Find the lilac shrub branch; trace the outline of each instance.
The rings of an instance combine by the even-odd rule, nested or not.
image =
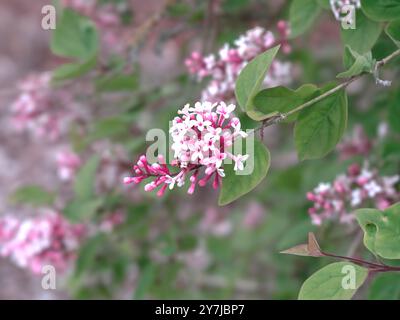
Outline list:
[[[328,97],[341,90],[345,88],[352,83],[357,80],[366,75],[368,73],[363,73],[353,77],[346,80],[330,90],[317,97],[310,100],[286,113],[281,113],[268,119],[264,120],[261,126],[256,129],[256,131],[260,131],[269,126],[274,125],[279,123],[288,117],[301,111]],[[376,70],[382,67],[400,55],[400,49],[394,52],[388,56],[377,62],[375,66]]]

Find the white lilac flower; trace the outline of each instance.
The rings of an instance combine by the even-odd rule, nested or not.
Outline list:
[[[192,172],[190,179],[191,184],[188,190],[189,194],[194,192],[196,184],[203,186],[214,176],[213,187],[217,188],[225,174],[223,166],[224,160],[228,158],[235,162],[235,171],[241,171],[244,167],[243,163],[248,159],[249,155],[231,153],[230,148],[237,137],[247,137],[246,133],[241,130],[239,118],[232,118],[232,113],[235,109],[235,105],[222,103],[198,102],[192,107],[186,105],[178,112],[178,116],[172,121],[172,125],[169,131],[173,141],[171,148],[174,152],[174,160],[171,166],[176,167],[181,171],[174,174],[170,171],[162,156],[158,165],[149,165],[146,156],[141,156],[134,168],[135,176],[125,178],[124,183],[128,184],[132,183],[137,184],[143,180],[152,177],[156,178],[151,182],[145,185],[145,191],[151,191],[160,186],[158,193],[159,197],[165,192],[166,188],[173,189],[176,184],[179,188],[184,185],[186,177]],[[199,169],[205,168],[203,178],[199,180]]]

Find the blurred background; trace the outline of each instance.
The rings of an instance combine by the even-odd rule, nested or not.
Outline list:
[[[262,27],[287,46],[276,58],[288,67],[282,80],[278,75],[274,85],[284,84],[294,88],[306,83],[324,84],[333,80],[342,67],[343,46],[340,35],[340,25],[327,5],[309,32],[296,39],[288,39],[279,23],[288,19],[290,1],[280,0],[138,1],[134,0],[58,1],[58,8],[70,8],[86,20],[76,20],[87,28],[88,21],[97,31],[99,42],[96,63],[87,73],[65,75],[58,68],[76,58],[72,55],[63,55],[57,41],[75,42],[74,34],[64,34],[54,41],[55,31],[42,29],[42,7],[51,1],[14,0],[0,2],[0,220],[0,299],[168,299],[295,299],[303,280],[330,260],[287,256],[278,252],[306,241],[308,232],[314,231],[325,250],[341,254],[368,255],[361,247],[360,230],[352,219],[343,222],[334,213],[317,226],[308,211],[314,204],[305,196],[322,182],[331,183],[352,164],[365,165],[377,176],[395,176],[399,171],[398,148],[387,122],[387,99],[370,79],[361,79],[349,87],[349,124],[345,139],[333,153],[323,160],[299,162],[294,147],[291,125],[272,126],[265,130],[264,141],[271,151],[272,163],[268,177],[253,191],[225,208],[217,205],[218,192],[207,185],[188,196],[186,187],[168,192],[161,198],[152,193],[143,191],[143,185],[126,186],[121,182],[146,148],[145,134],[151,128],[168,129],[168,123],[184,104],[199,101],[210,82],[207,76],[199,80],[188,61],[195,51],[204,56],[218,53],[226,42],[235,48],[235,40],[256,26]],[[57,290],[42,289],[40,265],[50,259],[57,268]],[[383,57],[394,48],[384,36],[374,48],[375,57]],[[238,113],[245,128],[256,127],[255,122]],[[395,70],[389,69],[383,76],[396,79]],[[357,298],[366,298],[369,293],[361,289]],[[57,28],[64,23],[58,15]],[[84,65],[86,56],[77,58]],[[18,233],[20,240],[9,240]],[[390,90],[394,95],[397,91],[395,85]],[[58,75],[49,80],[55,69]],[[388,200],[395,203],[397,194]]]

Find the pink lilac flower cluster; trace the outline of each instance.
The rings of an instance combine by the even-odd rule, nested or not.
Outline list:
[[[339,176],[335,179],[333,183],[321,183],[311,192],[307,193],[307,199],[315,204],[309,210],[309,214],[314,224],[319,225],[325,220],[329,219],[338,218],[341,223],[350,223],[354,218],[353,211],[358,208],[365,207],[375,207],[381,210],[385,209],[394,203],[400,200],[400,193],[396,187],[400,179],[399,175],[389,176],[380,176],[376,171],[368,169],[368,166],[361,167],[357,164],[353,164],[348,168],[347,173]]]
[[[58,152],[56,156],[56,160],[58,169],[58,174],[59,178],[63,181],[71,181],[74,177],[77,171],[81,165],[81,160],[79,156],[75,153],[69,150],[65,150]]]
[[[68,266],[75,258],[76,250],[86,233],[86,228],[82,225],[73,225],[68,222],[59,214],[52,211],[38,217],[21,220],[11,216],[6,216],[0,219],[0,255],[4,257],[9,257],[20,267],[30,269],[33,273],[37,274],[41,273],[42,267],[46,265],[52,265],[57,271],[61,272],[65,271]]]
[[[268,49],[281,43],[283,53],[289,53],[291,49],[288,43],[287,39],[289,32],[288,26],[286,22],[280,21],[277,26],[281,39],[277,39],[273,33],[261,27],[256,27],[248,31],[237,39],[232,47],[227,44],[219,50],[219,55],[211,54],[205,57],[196,51],[192,53],[190,57],[186,59],[185,63],[190,73],[195,75],[199,81],[206,77],[212,78],[209,83],[202,93],[202,101],[218,102],[223,101],[230,102],[234,102],[234,90],[236,80],[241,71],[254,57]],[[275,59],[272,64],[268,73],[264,81],[264,85],[270,87],[287,84],[290,82],[291,76],[290,75],[291,67],[290,63],[284,63]]]
[[[59,137],[61,126],[61,119],[66,120],[64,116],[63,108],[55,105],[66,101],[67,97],[61,92],[53,92],[50,85],[51,77],[50,73],[47,72],[43,73],[30,75],[17,86],[21,93],[11,106],[12,119],[12,123],[16,130],[21,131],[28,131],[32,132],[39,137],[46,137],[51,140],[55,140]]]
[[[178,111],[179,116],[174,118],[170,131],[173,141],[171,148],[174,152],[174,159],[171,165],[180,169],[177,173],[172,174],[166,164],[163,156],[159,156],[159,163],[149,164],[145,155],[141,156],[133,169],[136,176],[124,178],[124,182],[128,184],[132,183],[137,184],[148,178],[155,178],[145,186],[145,191],[151,191],[161,186],[157,195],[163,195],[167,187],[172,190],[176,184],[179,187],[183,186],[188,175],[193,172],[189,180],[191,184],[187,193],[192,194],[195,190],[196,184],[203,186],[214,176],[213,187],[218,188],[224,175],[223,161],[228,158],[234,161],[234,171],[240,171],[244,169],[243,163],[248,159],[249,155],[233,154],[227,150],[236,138],[248,136],[241,128],[240,119],[231,116],[236,106],[232,104],[228,105],[224,103],[198,102],[192,107],[188,104]],[[201,167],[205,167],[204,175],[199,181],[199,175]]]
[[[355,156],[368,156],[373,146],[373,142],[369,139],[362,126],[356,125],[353,131],[351,136],[345,137],[341,143],[337,147],[338,153],[339,151],[339,156],[341,160],[345,160]]]
[[[347,12],[343,12],[344,6],[349,6],[347,5],[353,6],[357,9],[361,8],[361,1],[359,0],[330,0],[330,3],[331,9],[335,17],[338,21],[342,21],[343,19],[343,15],[348,13]]]

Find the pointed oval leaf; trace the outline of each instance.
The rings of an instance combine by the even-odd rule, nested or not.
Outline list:
[[[314,23],[321,11],[321,7],[316,0],[293,0],[289,10],[289,19],[291,28],[291,32],[290,37],[294,38],[306,32]]]
[[[253,165],[254,165],[252,173],[248,175],[239,175],[233,170],[234,166],[231,164],[224,164],[225,176],[222,181],[222,186],[219,197],[219,205],[226,205],[234,201],[254,189],[266,176],[270,165],[270,154],[266,146],[254,138],[254,157],[251,156],[247,161],[254,159]]]
[[[340,140],[343,134],[347,124],[347,95],[343,89],[333,94],[302,111],[299,116],[294,131],[295,142],[298,154],[300,160],[322,158],[332,150]]]
[[[251,109],[251,102],[253,98],[257,93],[259,91],[271,64],[278,51],[280,46],[276,46],[268,50],[257,56],[246,65],[240,73],[236,82],[235,89],[235,93],[237,101],[241,108],[246,112]]]
[[[92,21],[88,18],[80,15],[75,11],[66,7],[62,12],[62,14],[52,35],[50,46],[53,53],[60,56],[71,58],[75,58],[80,61],[84,61],[93,56],[98,50],[99,42],[98,33],[95,26]]]
[[[285,87],[281,86],[265,89],[257,93],[253,100],[254,109],[263,115],[260,120],[267,119],[279,113],[285,113],[299,106],[314,96],[314,94],[318,92],[318,88],[312,84],[306,84],[295,90],[295,91]],[[295,121],[298,115],[294,114],[283,122],[290,122]]]
[[[400,19],[398,20],[392,21],[392,22],[388,24],[385,30],[385,31],[387,34],[394,42],[399,48],[400,46]]]
[[[400,15],[400,0],[361,0],[361,4],[363,12],[371,19],[377,21],[390,21],[399,19]]]
[[[351,299],[358,289],[366,280],[368,273],[368,269],[362,267],[348,262],[339,262],[328,265],[316,272],[304,282],[300,290],[298,300],[347,300]]]
[[[384,273],[377,276],[370,285],[368,297],[369,300],[400,300],[400,278],[397,272],[391,273]]]
[[[356,24],[355,29],[347,29],[341,28],[341,36],[343,44],[350,46],[354,50],[361,54],[370,51],[375,44],[379,37],[382,31],[382,24],[369,19],[363,14],[361,10],[356,10]]]
[[[400,203],[398,203],[383,211],[375,209],[360,209],[356,211],[357,220],[364,232],[364,245],[373,253],[387,259],[400,259]]]
[[[74,184],[74,188],[75,196],[80,199],[88,199],[92,197],[94,193],[95,175],[100,162],[100,158],[96,155],[88,160],[84,166],[80,168],[79,172],[77,173],[76,178]]]

